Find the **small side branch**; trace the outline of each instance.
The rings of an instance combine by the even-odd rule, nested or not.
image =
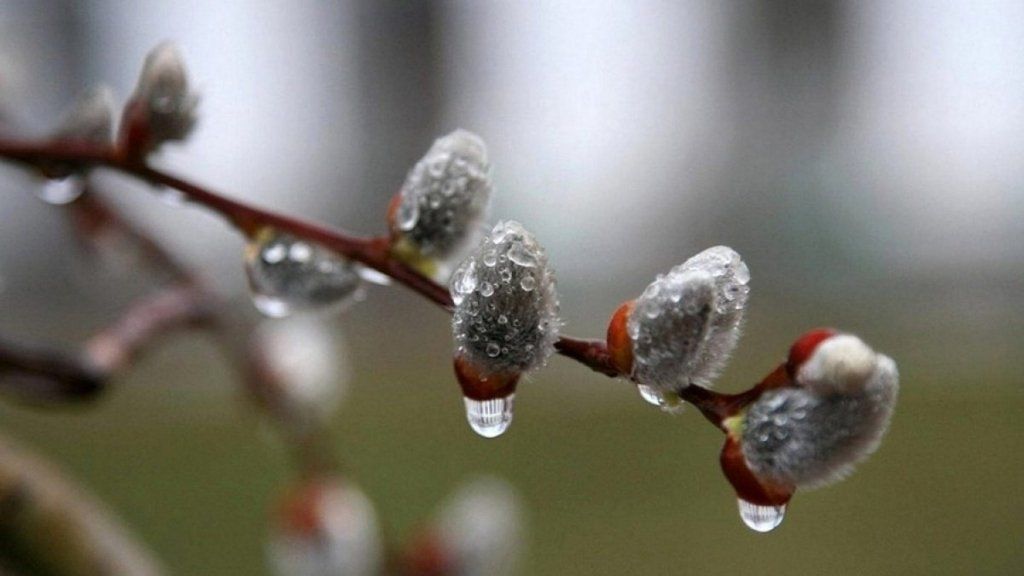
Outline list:
[[[132,306],[116,321],[90,338],[79,352],[70,353],[43,346],[24,345],[0,338],[0,389],[28,402],[39,403],[56,403],[80,401],[93,398],[103,389],[110,378],[131,365],[155,338],[182,328],[201,325],[213,319],[211,303],[203,292],[191,285],[183,285],[170,288],[140,300]]]

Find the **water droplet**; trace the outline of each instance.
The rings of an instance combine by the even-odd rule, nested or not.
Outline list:
[[[644,384],[637,384],[637,389],[641,397],[647,402],[655,406],[661,407],[664,403],[662,395],[660,391],[654,388]]]
[[[502,325],[504,325],[508,323],[508,317],[503,314],[498,316],[498,323]]]
[[[741,284],[748,284],[750,279],[750,274],[748,266],[741,261],[736,265],[734,272],[734,276],[736,281]]]
[[[501,353],[501,348],[497,343],[492,342],[487,344],[486,348],[486,352],[488,356],[493,358],[499,356]]]
[[[536,281],[534,277],[530,275],[523,277],[520,283],[521,288],[525,291],[528,292],[532,291],[536,286]]]
[[[415,226],[419,218],[419,208],[417,198],[408,198],[403,196],[400,202],[399,208],[397,212],[397,224],[400,230],[407,231],[412,230]]]
[[[641,397],[650,404],[658,407],[671,414],[681,414],[685,407],[685,403],[674,394],[667,393],[654,387],[643,384],[637,384],[636,387]]]
[[[488,282],[483,282],[480,286],[479,290],[481,295],[485,297],[491,297],[494,293],[494,289],[493,285]]]
[[[358,299],[362,292],[362,279],[359,267],[348,260],[321,246],[304,241],[288,234],[265,229],[246,248],[245,264],[254,304],[260,312],[269,317],[278,318],[285,316],[296,310],[309,310],[337,307]]]
[[[484,254],[482,259],[484,264],[488,267],[492,267],[496,265],[497,261],[497,254],[494,250],[490,250]]]
[[[472,293],[476,289],[478,280],[477,281],[476,264],[471,258],[464,266],[457,270],[452,279],[451,285],[453,289],[452,294],[454,300],[458,300],[456,304],[460,303],[464,295]]]
[[[35,190],[36,196],[48,204],[57,205],[62,205],[70,203],[80,197],[84,190],[83,182],[80,178],[73,176],[59,179],[47,179]]]
[[[387,286],[391,285],[392,281],[391,277],[372,268],[363,266],[358,268],[358,274],[363,280],[381,286]]]
[[[518,265],[529,268],[536,267],[537,265],[537,260],[534,254],[533,254],[527,250],[522,242],[514,242],[508,252],[508,256],[511,261]]]
[[[738,507],[741,518],[745,525],[752,530],[763,533],[770,532],[779,526],[783,521],[786,510],[786,505],[776,506],[766,506],[754,504],[746,501],[742,499],[738,499]]]
[[[481,401],[468,398],[464,398],[467,420],[474,431],[481,436],[487,438],[494,438],[501,435],[507,430],[511,423],[513,415],[514,393],[506,397]]]

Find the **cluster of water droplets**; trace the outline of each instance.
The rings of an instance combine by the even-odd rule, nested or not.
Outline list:
[[[742,499],[738,499],[738,508],[740,516],[745,525],[752,530],[762,533],[766,533],[772,531],[780,525],[784,519],[787,506],[784,504],[776,506],[770,505],[760,505],[749,502]]]
[[[737,341],[748,294],[749,271],[736,252],[726,247],[718,246],[704,251],[655,279],[636,301],[627,323],[627,332],[633,344],[633,378],[638,384],[638,390],[645,400],[668,411],[676,411],[682,408],[676,392],[691,383],[708,385],[724,366]]]
[[[466,258],[451,277],[450,292],[454,303],[453,330],[457,356],[468,362],[483,376],[520,374],[542,366],[553,351],[560,326],[554,272],[550,269],[544,250],[529,232],[516,222],[504,222],[498,224],[472,255]],[[483,436],[493,437],[507,428],[512,416],[512,396],[484,401],[466,398],[467,416],[472,427]]]
[[[299,310],[337,309],[362,297],[363,287],[361,267],[344,257],[322,246],[273,229],[263,229],[248,245],[245,252],[245,265],[254,304],[259,311],[268,317],[279,318]]]
[[[478,136],[464,130],[458,130],[436,140],[428,152],[410,171],[401,190],[395,224],[403,237],[422,255],[444,257],[456,251],[472,238],[487,208],[492,188],[488,158],[485,144]]]

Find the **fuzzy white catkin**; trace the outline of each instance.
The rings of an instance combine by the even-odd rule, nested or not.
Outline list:
[[[274,573],[280,576],[375,576],[378,572],[382,554],[378,525],[372,503],[363,493],[352,485],[327,486],[311,504],[316,524],[312,533],[292,532],[280,530],[273,534],[268,545],[268,561]]]
[[[534,237],[517,222],[500,222],[470,256],[466,258],[452,276],[449,287],[454,304],[453,331],[457,355],[468,360],[483,373],[513,374],[530,371],[543,365],[553,352],[560,326],[555,277],[544,250]]]
[[[148,115],[150,136],[155,145],[168,141],[185,139],[191,132],[196,122],[195,110],[198,104],[198,96],[191,91],[182,57],[177,49],[173,44],[165,42],[154,48],[146,57],[132,100],[142,103]]]
[[[402,236],[424,256],[443,258],[454,254],[478,237],[476,233],[488,207],[492,186],[486,146],[480,137],[468,131],[460,129],[436,140],[426,154],[410,171],[400,191],[400,200],[395,222]]]
[[[703,251],[655,280],[636,301],[635,306],[627,322],[627,330],[633,345],[633,379],[640,383],[668,391],[678,390],[691,383],[708,386],[724,367],[738,339],[749,292],[749,271],[737,253],[728,247],[718,246]]]
[[[874,354],[870,375],[855,385],[826,388],[812,385],[769,391],[750,407],[747,413],[742,438],[743,454],[750,469],[757,475],[772,481],[804,488],[820,487],[840,480],[852,473],[854,467],[876,450],[889,425],[898,392],[898,372],[893,359],[880,354]],[[815,354],[829,354],[830,350],[820,348]]]
[[[346,392],[350,369],[338,331],[329,328],[321,318],[313,314],[300,314],[288,318],[262,321],[254,334],[254,348],[260,357],[268,382],[276,386],[285,408],[292,417],[304,423],[323,423],[333,416]]]
[[[506,482],[497,478],[485,477],[471,482],[455,493],[443,507],[437,522],[441,541],[453,552],[456,571],[452,576],[504,576],[513,574],[523,546],[521,507],[515,490]]]
[[[107,86],[100,86],[86,91],[77,98],[73,107],[62,119],[52,134],[52,138],[64,140],[77,140],[96,143],[110,143],[113,138],[114,106],[114,97],[112,92]]]

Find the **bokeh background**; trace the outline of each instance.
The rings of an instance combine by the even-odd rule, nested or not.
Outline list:
[[[750,533],[737,518],[733,494],[717,468],[720,435],[692,411],[674,419],[651,409],[628,387],[558,358],[519,391],[515,424],[505,437],[487,442],[469,432],[451,373],[447,316],[401,288],[377,289],[337,321],[352,361],[350,392],[335,425],[336,453],[374,501],[391,540],[407,535],[462,480],[478,471],[502,475],[522,492],[530,527],[523,575],[720,574],[1024,574],[1024,222],[1024,3],[1011,0],[820,2],[603,2],[415,2],[4,0],[0,4],[0,105],[20,125],[42,134],[81,89],[103,80],[123,99],[131,89],[144,54],[162,39],[178,42],[202,95],[201,124],[188,144],[165,151],[158,164],[243,199],[365,233],[381,232],[386,202],[435,136],[463,126],[488,141],[496,182],[493,217],[520,219],[544,242],[559,274],[563,313],[572,334],[599,336],[617,303],[637,295],[654,276],[711,244],[729,244],[745,256],[754,276],[747,333],[719,388],[744,389],[778,363],[790,341],[807,328],[830,324],[855,332],[899,361],[903,391],[891,431],[879,452],[850,479],[834,487],[796,496],[783,527],[768,535]],[[168,339],[94,407],[51,412],[0,403],[0,429],[48,456],[110,504],[176,574],[265,574],[263,546],[270,503],[291,476],[286,455],[243,401],[233,370],[201,334]],[[29,179],[0,165],[0,333],[73,346],[151,285],[141,274],[103,272],[77,248],[58,210],[33,198]],[[113,174],[97,175],[120,203],[201,269],[248,315],[240,238],[198,209],[165,207],[144,186]]]

